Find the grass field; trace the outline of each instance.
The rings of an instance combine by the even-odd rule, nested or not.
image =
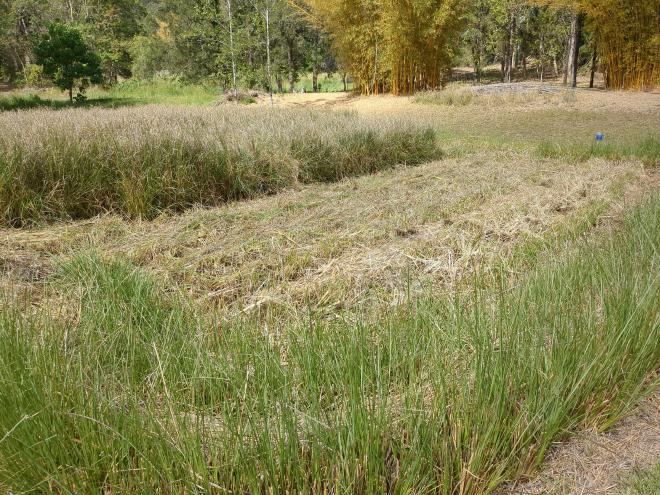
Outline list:
[[[0,111],[21,110],[35,108],[64,109],[74,107],[95,108],[114,108],[152,104],[177,105],[207,105],[223,100],[223,91],[213,84],[187,84],[174,79],[155,79],[153,80],[128,80],[108,88],[93,86],[86,91],[87,100],[81,103],[69,103],[67,93],[55,88],[32,88],[16,89],[4,94],[0,92]],[[344,86],[340,75],[320,74],[318,80],[320,91],[325,93],[343,91]],[[313,88],[311,74],[304,74],[295,86],[297,91],[303,90],[310,94]],[[352,82],[347,82],[347,90],[352,91],[353,87]],[[289,90],[287,82],[285,90]],[[246,100],[246,104],[253,100]]]
[[[275,106],[200,108],[149,106],[137,108],[18,111],[0,115],[0,187],[4,226],[0,230],[0,411],[0,492],[100,493],[435,493],[473,495],[492,492],[500,483],[533,474],[553,444],[584,428],[607,429],[658,386],[660,314],[658,184],[660,109],[656,95],[581,91],[572,98],[529,97],[507,103],[477,99],[461,105],[391,97],[351,98],[341,94],[278,96]],[[630,474],[630,494],[655,489],[653,470]],[[247,193],[226,193],[227,163],[241,163],[232,177]],[[593,145],[594,132],[605,132],[605,146]]]

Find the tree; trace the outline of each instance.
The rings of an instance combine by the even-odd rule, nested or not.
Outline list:
[[[578,57],[583,16],[596,35],[594,39],[605,74],[605,84],[607,88],[622,89],[639,89],[657,86],[660,76],[660,64],[658,54],[660,50],[660,38],[658,34],[658,25],[660,21],[660,9],[658,1],[638,0],[533,0],[537,3],[546,4],[558,9],[570,9],[573,13],[574,26],[571,30],[571,44],[567,54],[570,64],[568,76],[575,74]]]
[[[80,24],[81,32],[94,48],[95,52],[99,54],[104,81],[108,83],[116,83],[119,76],[130,77],[132,62],[130,52],[131,40],[140,33],[140,19],[144,17],[144,10],[138,0],[93,0],[95,4],[92,17],[85,22]]]
[[[98,56],[90,50],[77,29],[63,24],[53,23],[48,29],[47,33],[35,48],[35,54],[37,58],[37,63],[43,66],[44,74],[53,78],[53,82],[60,88],[68,91],[70,101],[73,102],[73,87],[78,83],[82,90],[90,83],[98,83],[101,79],[100,60]]]
[[[396,94],[407,94],[422,89],[435,88],[442,84],[449,72],[460,37],[460,31],[464,23],[467,2],[460,0],[302,0],[314,19],[333,36],[333,46],[341,64],[348,69],[355,78],[361,93],[376,94],[386,91]]]
[[[473,4],[468,16],[468,27],[464,36],[465,40],[469,45],[476,82],[481,82],[482,71],[486,61],[487,40],[493,28],[493,25],[490,14],[490,7],[489,0],[474,0]]]
[[[20,74],[24,74],[30,70],[30,66],[33,61],[32,44],[35,38],[43,34],[47,21],[52,15],[52,7],[49,3],[38,0],[0,0],[0,73],[5,72],[11,82],[19,78]]]

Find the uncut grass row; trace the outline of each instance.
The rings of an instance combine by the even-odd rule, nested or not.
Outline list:
[[[546,141],[541,142],[537,147],[537,154],[543,158],[560,158],[574,162],[583,162],[594,157],[604,158],[610,160],[620,160],[627,157],[637,157],[648,167],[656,167],[660,165],[660,135],[651,134],[634,142],[615,143],[594,142],[590,144],[578,144],[574,143],[564,144]]]
[[[164,210],[179,210],[194,205],[214,205],[225,201],[272,193],[299,182],[332,181],[351,176],[369,173],[401,164],[418,164],[440,156],[434,130],[400,119],[365,119],[350,113],[238,108],[231,106],[212,108],[147,107],[116,110],[69,110],[60,112],[34,111],[0,115],[0,215],[5,224],[18,226],[40,221],[87,218],[108,211],[116,211],[132,217],[152,217]]]
[[[81,255],[63,265],[48,287],[63,297],[81,301],[77,313],[60,315],[54,306],[43,312],[25,311],[21,302],[5,298],[0,315],[0,410],[0,486],[11,492],[148,493],[162,491],[186,493],[406,493],[479,494],[535,468],[554,441],[583,426],[607,427],[641,394],[657,385],[659,308],[658,258],[660,197],[656,195],[629,214],[616,233],[596,241],[578,243],[564,255],[536,266],[511,290],[476,291],[469,297],[419,298],[377,320],[368,320],[357,315],[335,323],[311,319],[301,325],[266,327],[244,320],[221,324],[180,298],[165,294],[153,279],[125,262],[103,262],[93,255]]]
[[[489,86],[473,86],[457,83],[451,83],[441,90],[421,92],[414,96],[413,101],[420,104],[429,105],[455,106],[457,107],[468,106],[495,107],[524,105],[532,103],[549,104],[574,104],[578,99],[574,91],[565,90],[549,93],[545,93],[533,88],[524,88],[517,91],[513,90],[497,92],[478,92],[477,89],[487,89]]]

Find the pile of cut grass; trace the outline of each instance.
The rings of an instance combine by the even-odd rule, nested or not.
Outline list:
[[[657,338],[660,309],[657,246],[660,242],[660,199],[657,195],[629,215],[618,233],[595,244],[582,242],[563,257],[537,267],[514,288],[487,295],[477,289],[471,298],[417,300],[376,322],[354,315],[336,323],[309,319],[303,326],[263,327],[254,322],[219,324],[176,297],[166,295],[149,276],[129,265],[82,255],[62,266],[50,289],[79,303],[77,314],[25,311],[18,302],[5,298],[0,315],[0,486],[11,492],[50,491],[84,493],[223,492],[260,493],[324,492],[481,494],[539,464],[552,442],[583,425],[609,426],[638,396],[657,384],[660,353]]]
[[[154,217],[164,210],[179,210],[195,205],[215,205],[222,202],[276,192],[299,181],[333,181],[349,176],[373,172],[401,164],[414,165],[440,157],[435,134],[431,128],[400,120],[368,120],[346,113],[236,108],[192,108],[149,106],[116,110],[69,110],[56,113],[45,111],[21,112],[0,116],[0,217],[5,224],[17,226],[56,219],[82,219],[112,210],[133,217]]]

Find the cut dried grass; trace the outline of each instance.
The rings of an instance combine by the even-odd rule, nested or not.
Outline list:
[[[524,480],[504,486],[496,491],[496,495],[568,495],[591,494],[634,495],[649,495],[657,493],[658,486],[658,462],[660,458],[660,410],[658,406],[660,396],[657,392],[649,398],[643,401],[635,411],[614,427],[611,431],[599,432],[593,429],[581,432],[569,441],[556,444],[540,472],[528,480]],[[639,474],[647,471],[652,475],[655,469],[655,487],[651,490],[637,490]]]
[[[110,258],[125,257],[162,275],[170,288],[187,292],[204,304],[234,314],[242,312],[266,314],[288,318],[302,315],[311,308],[324,313],[359,306],[389,307],[403,301],[409,294],[451,288],[476,267],[487,269],[525,243],[534,242],[590,216],[619,197],[628,186],[648,180],[641,165],[633,160],[613,163],[596,159],[577,167],[557,161],[540,161],[524,153],[484,154],[396,170],[327,185],[315,185],[269,197],[207,210],[200,209],[177,216],[166,216],[151,222],[127,222],[112,215],[82,224],[55,227],[29,232],[5,231],[5,259],[27,258],[47,274],[53,255],[67,257],[70,251],[93,248]],[[7,277],[29,285],[29,281],[9,273]]]

